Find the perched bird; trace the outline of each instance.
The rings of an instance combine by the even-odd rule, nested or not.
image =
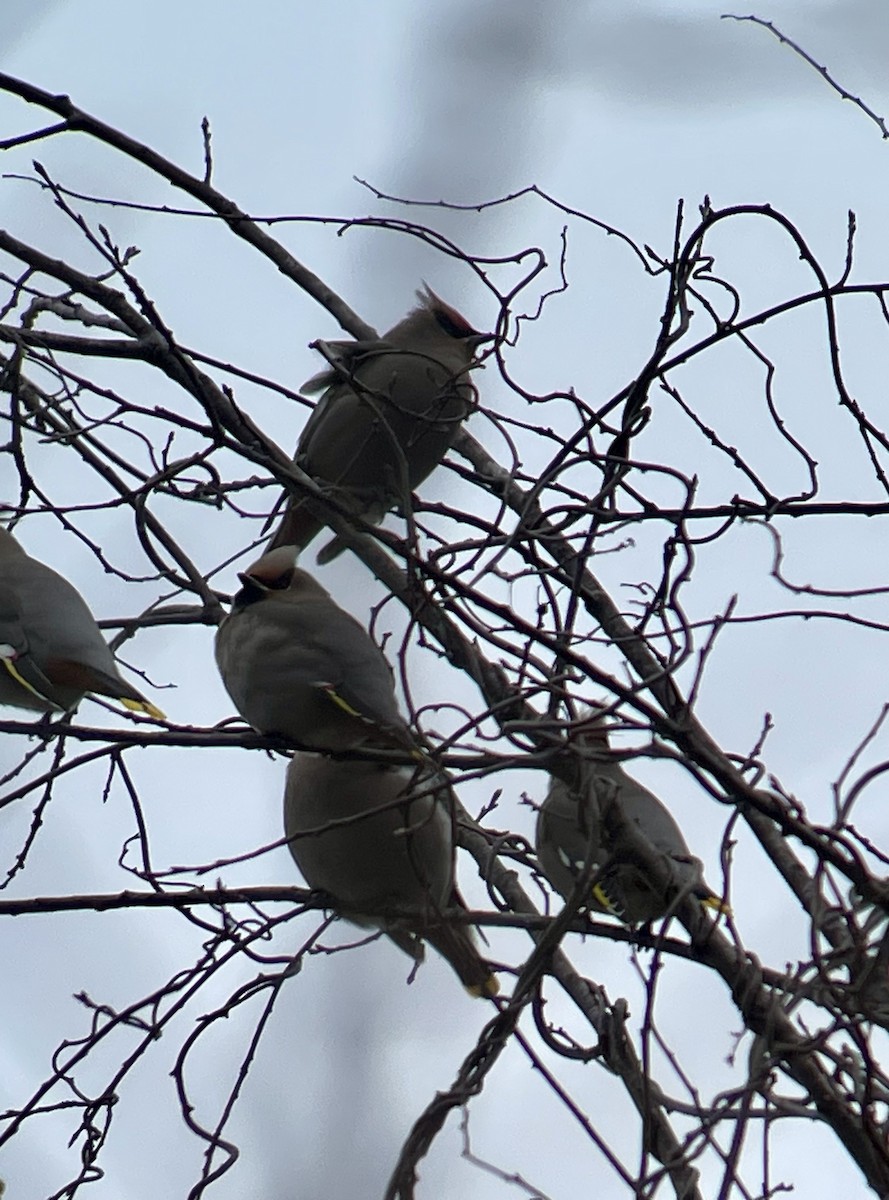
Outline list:
[[[643,924],[667,915],[676,896],[686,889],[705,905],[727,913],[729,909],[703,882],[700,864],[692,855],[680,829],[667,807],[651,792],[625,772],[617,761],[606,759],[609,749],[606,729],[593,723],[584,734],[584,744],[604,757],[587,760],[590,780],[586,793],[578,797],[563,781],[553,778],[537,819],[536,850],[542,870],[550,882],[565,899],[569,898],[581,873],[588,868],[593,882],[587,904],[592,909],[615,915],[628,924]],[[676,888],[667,896],[646,874],[642,866],[621,854],[619,833],[613,846],[608,831],[608,805],[615,804],[621,817],[635,825],[651,845],[669,859]]]
[[[0,703],[41,712],[66,712],[74,709],[88,692],[118,700],[128,709],[162,719],[164,714],[120,676],[111,651],[80,592],[54,570],[28,555],[8,530],[0,527]]]
[[[340,751],[363,745],[401,748],[416,754],[416,742],[398,708],[391,667],[364,627],[335,603],[328,592],[309,574],[295,566],[296,547],[286,546],[267,553],[239,577],[243,586],[235,596],[231,612],[217,630],[215,648],[217,664],[224,684],[240,715],[260,733],[281,735],[311,749]]]
[[[469,926],[441,921],[440,912],[447,908],[466,908],[455,886],[451,794],[447,778],[427,768],[399,767],[359,760],[337,760],[311,753],[296,753],[288,766],[284,803],[285,830],[291,854],[310,887],[330,893],[341,915],[356,924],[382,928],[401,949],[417,961],[422,961],[424,938],[449,962],[471,995],[494,996],[499,990],[498,981],[477,950]],[[386,908],[415,909],[415,916],[386,918]]]
[[[301,433],[294,462],[349,510],[372,524],[379,524],[389,510],[404,506],[410,493],[434,470],[454,441],[462,421],[471,413],[477,395],[468,373],[477,348],[495,336],[476,332],[457,311],[445,304],[429,288],[417,293],[420,304],[378,340],[320,343],[329,357],[329,366],[303,386],[308,394],[324,391]],[[309,512],[301,499],[293,497],[268,549],[291,544],[303,550],[325,524]],[[327,563],[345,548],[335,536],[317,555],[318,563]]]

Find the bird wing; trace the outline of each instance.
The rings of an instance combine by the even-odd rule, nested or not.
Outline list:
[[[8,585],[0,584],[0,665],[17,685],[57,711],[65,711],[65,707],[59,703],[54,694],[53,684],[36,663],[31,655],[30,646],[22,615],[21,603],[15,590]]]
[[[384,724],[390,724],[400,718],[390,685],[381,674],[379,661],[374,654],[360,653],[348,663],[336,662],[333,670],[320,670],[313,682],[321,686],[340,704],[349,708],[363,717]],[[329,660],[318,663],[321,668],[332,666]]]
[[[325,594],[295,602],[271,591],[262,601],[233,614],[222,625],[217,636],[217,658],[224,681],[242,714],[256,727],[269,732],[284,732],[296,725],[325,721],[338,710],[367,724],[368,732],[385,731],[384,743],[414,745],[397,705],[391,670],[383,654],[364,628]],[[286,715],[294,704],[296,708],[293,721]]]
[[[383,369],[383,378],[377,381],[366,379],[367,369],[362,369],[362,380],[352,384],[349,377],[380,356],[398,354],[397,348],[381,342],[368,343],[348,343],[350,354],[343,357],[339,370],[330,369],[308,382],[316,385],[315,390],[326,388],[311,413],[299,438],[295,459],[297,464],[320,483],[342,487],[341,501],[353,497],[360,511],[375,510],[370,519],[378,521],[399,498],[402,490],[395,486],[392,456],[398,457],[392,446],[398,443],[398,430],[387,431],[386,420],[377,417],[375,410],[383,411],[388,419],[392,418],[384,397],[392,382],[392,365]],[[380,392],[379,406],[374,403],[374,396]]]
[[[58,711],[67,711],[78,701],[71,694],[97,693],[120,701],[126,709],[162,718],[163,713],[118,674],[113,655],[84,599],[72,584],[46,565],[27,557],[6,572],[8,582],[0,587],[0,642],[9,649],[4,661],[5,668],[22,686]],[[24,612],[20,598],[23,594],[27,596],[28,612]]]
[[[382,652],[369,637],[366,630],[346,612],[330,606],[329,602],[321,600],[317,614],[306,611],[308,635],[302,642],[305,676],[335,704],[376,728],[407,733],[406,725],[399,711],[394,691],[392,670]]]
[[[567,899],[571,894],[577,879],[587,866],[599,870],[607,857],[601,843],[601,830],[597,799],[593,790],[588,791],[582,803],[562,781],[553,780],[546,799],[538,815],[537,838],[537,849],[542,868],[552,884]]]
[[[390,343],[374,339],[361,341],[328,341],[320,340],[312,345],[323,350],[329,361],[327,366],[304,383],[300,390],[306,394],[311,395],[321,392],[346,379],[353,373],[362,360],[375,354],[392,351],[395,347]],[[309,417],[309,425],[313,418]]]
[[[669,859],[678,886],[687,887],[691,882],[691,891],[704,905],[731,917],[732,909],[704,883],[700,860],[694,857],[678,823],[665,803],[617,765],[612,765],[602,777],[601,787],[616,789],[616,798],[625,819],[632,821],[654,849]],[[613,910],[626,919],[621,911],[625,906],[623,895],[628,893],[629,886],[621,887],[620,873],[632,870],[637,892],[651,889],[650,884],[638,869],[622,864],[615,873],[614,886],[610,889],[611,879],[603,880],[603,887],[608,894]]]

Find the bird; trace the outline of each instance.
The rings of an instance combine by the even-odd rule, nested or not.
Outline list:
[[[164,713],[121,677],[112,653],[83,597],[72,584],[50,567],[30,556],[8,530],[0,526],[0,703],[43,713],[66,713],[75,709],[88,692],[120,701],[126,709],[163,720]]]
[[[336,604],[327,590],[309,573],[295,565],[297,547],[285,545],[265,554],[239,576],[242,586],[234,598],[231,611],[218,628],[215,643],[216,661],[226,690],[243,719],[261,734],[284,736],[305,749],[343,751],[362,746],[403,750],[410,758],[421,755],[416,739],[398,708],[392,671],[384,654],[361,623]]]
[[[687,890],[706,906],[727,914],[731,909],[703,883],[699,861],[693,857],[678,824],[662,801],[625,771],[617,761],[606,757],[610,749],[606,729],[600,721],[585,727],[582,744],[594,750],[598,757],[585,759],[589,777],[587,789],[579,794],[560,779],[553,778],[537,817],[536,848],[541,869],[551,884],[566,900],[571,896],[581,875],[588,870],[592,885],[585,901],[587,908],[617,916],[628,925],[646,924],[668,914],[678,894]],[[608,807],[613,803],[624,820],[636,826],[653,848],[668,858],[677,888],[668,895],[646,874],[642,866],[621,853],[619,831],[615,840],[609,834]]]
[[[427,287],[416,293],[419,304],[377,340],[317,342],[328,359],[328,367],[302,385],[306,394],[322,393],[300,436],[294,460],[329,495],[369,524],[379,524],[390,510],[406,506],[409,495],[441,461],[476,402],[476,391],[468,374],[478,347],[496,335],[477,332],[459,312],[445,303]],[[309,512],[303,499],[292,496],[280,525],[268,543],[268,550],[292,543],[304,549],[325,525],[323,520]],[[346,547],[336,536],[316,555],[319,565],[331,561]]]
[[[404,767],[358,759],[337,759],[313,753],[296,752],[287,767],[283,820],[290,853],[310,888],[329,893],[339,914],[359,926],[380,928],[417,963],[423,960],[425,939],[447,960],[471,995],[491,997],[499,992],[499,982],[477,950],[470,927],[441,920],[442,909],[466,907],[454,883],[453,796],[447,777],[431,766]],[[415,916],[386,917],[385,911],[392,908],[415,909]]]

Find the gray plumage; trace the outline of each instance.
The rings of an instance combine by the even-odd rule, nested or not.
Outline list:
[[[398,708],[392,673],[386,658],[361,624],[336,604],[328,593],[314,578],[294,565],[296,549],[291,545],[267,553],[240,576],[243,586],[235,597],[230,615],[220,624],[215,642],[216,659],[223,682],[240,715],[260,733],[281,735],[307,748],[338,751],[366,744],[414,749],[416,743]]]
[[[441,461],[476,401],[468,370],[479,345],[493,336],[476,332],[457,311],[449,307],[428,289],[417,293],[420,304],[378,340],[322,343],[332,363],[303,386],[306,393],[323,392],[302,431],[294,461],[337,501],[369,523],[378,525],[389,510],[405,506],[409,495]],[[293,497],[268,549],[291,544],[303,549],[323,527],[323,522],[309,513],[300,499]],[[344,545],[335,537],[317,556],[318,563],[326,563],[342,551]]]
[[[446,778],[428,769],[392,766],[360,760],[335,760],[318,754],[296,753],[288,766],[284,805],[285,830],[291,854],[310,887],[330,893],[340,915],[359,925],[382,928],[400,948],[419,962],[423,956],[423,939],[431,943],[447,960],[473,995],[495,995],[499,988],[495,977],[479,954],[469,926],[439,921],[442,909],[465,906],[455,886],[451,791]],[[386,918],[386,908],[416,909],[415,917]]]
[[[119,700],[126,708],[162,718],[164,714],[122,678],[97,623],[80,593],[56,571],[31,557],[5,528],[0,527],[0,703],[41,712],[66,712],[75,708],[88,692]]]
[[[666,806],[651,792],[625,772],[619,762],[589,758],[587,765],[591,778],[585,794],[578,796],[562,781],[553,778],[538,816],[536,836],[537,855],[542,869],[549,881],[564,898],[569,898],[585,866],[593,869],[592,886],[586,902],[591,909],[616,915],[629,924],[642,924],[666,916],[679,892],[687,890],[709,906],[725,912],[729,910],[703,882],[700,863],[692,856],[681,830]],[[613,803],[623,819],[637,828],[654,848],[669,859],[675,887],[666,895],[629,855],[621,856],[619,832],[614,845],[608,833],[608,808]],[[604,755],[609,751],[606,731],[594,728],[584,735],[584,743]]]

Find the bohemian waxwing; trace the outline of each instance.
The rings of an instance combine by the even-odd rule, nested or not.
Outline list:
[[[66,712],[74,709],[88,692],[117,699],[128,709],[162,719],[164,714],[120,676],[111,651],[80,592],[54,570],[29,556],[7,530],[0,526],[0,703],[42,712]]]
[[[415,753],[415,741],[398,709],[392,672],[384,655],[359,622],[341,608],[312,576],[295,566],[296,547],[288,545],[267,553],[239,577],[244,585],[234,598],[232,609],[217,631],[215,647],[217,664],[225,686],[240,715],[261,734],[280,735],[312,749],[339,751],[363,745],[403,748]]]
[[[706,905],[726,913],[731,911],[702,881],[700,863],[692,855],[682,833],[666,806],[653,794],[625,772],[618,762],[605,759],[610,749],[605,728],[594,723],[584,730],[583,744],[604,757],[586,760],[591,779],[586,793],[579,798],[563,781],[552,779],[537,821],[536,846],[539,863],[548,880],[566,900],[570,897],[579,876],[586,867],[594,873],[588,907],[617,916],[627,924],[643,924],[665,916],[681,891],[688,890]],[[626,821],[634,823],[655,849],[668,857],[676,886],[671,895],[665,895],[645,873],[641,865],[621,856],[619,833],[616,850],[609,845],[607,807],[613,803]]]
[[[345,506],[370,524],[379,524],[388,511],[406,504],[408,496],[442,460],[476,401],[476,391],[467,374],[478,346],[495,335],[477,333],[457,311],[445,304],[428,288],[416,294],[421,303],[377,341],[322,342],[331,364],[302,387],[309,394],[323,391],[299,438],[295,463]],[[268,549],[291,544],[303,549],[323,527],[324,523],[306,510],[302,501],[293,497]],[[336,537],[318,553],[317,562],[327,563],[345,548]]]
[[[341,916],[361,926],[382,928],[403,951],[419,962],[423,957],[425,938],[447,959],[471,995],[494,996],[499,990],[498,981],[477,950],[469,926],[438,921],[442,909],[466,907],[455,886],[452,817],[453,796],[446,778],[426,768],[399,767],[359,760],[336,760],[318,754],[296,753],[288,766],[284,804],[285,830],[291,854],[310,887],[329,893]],[[386,919],[386,908],[415,908],[417,916]]]

